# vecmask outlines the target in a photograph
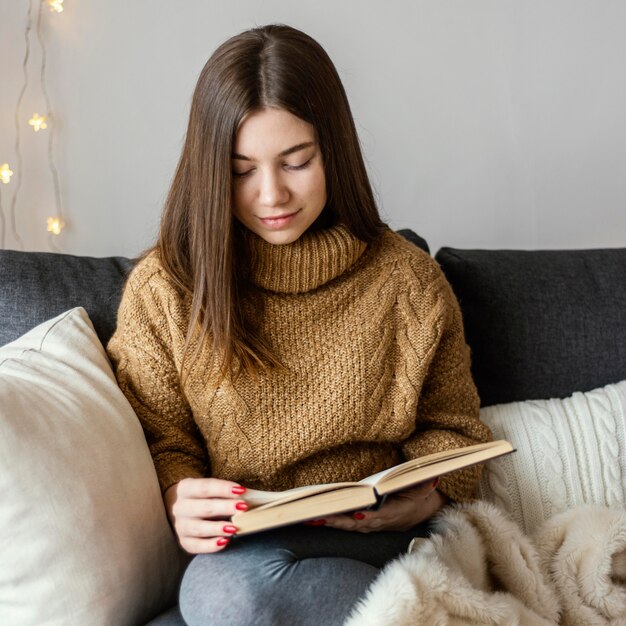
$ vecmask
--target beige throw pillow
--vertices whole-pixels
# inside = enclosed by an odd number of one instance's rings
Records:
[[[78,307],[39,326],[0,350],[0,624],[15,626],[29,625],[132,626],[144,623],[167,607],[175,596],[182,558],[166,519],[156,475],[140,424],[117,385],[107,358],[84,309]]]

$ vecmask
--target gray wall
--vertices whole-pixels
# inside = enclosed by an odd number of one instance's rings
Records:
[[[90,255],[136,254],[154,239],[160,211],[181,147],[192,89],[199,71],[214,48],[228,36],[253,25],[282,21],[299,27],[318,39],[331,55],[346,85],[383,216],[394,227],[410,227],[426,237],[432,246],[544,248],[626,246],[626,3],[618,0],[471,0],[342,1],[240,0],[235,2],[150,0],[67,1],[63,15],[44,13],[44,34],[48,48],[48,87],[57,116],[56,158],[68,227],[55,244],[63,251]],[[17,208],[18,229],[28,249],[50,249],[45,221],[54,211],[52,180],[46,164],[46,136],[23,131],[24,181]],[[0,0],[0,55],[3,60],[0,84],[0,162],[15,165],[13,113],[20,88],[27,0]],[[29,68],[31,84],[24,101],[24,118],[45,109],[38,83],[41,50],[33,30]],[[9,211],[12,185],[0,189],[5,216]],[[18,247],[8,228],[6,247]]]

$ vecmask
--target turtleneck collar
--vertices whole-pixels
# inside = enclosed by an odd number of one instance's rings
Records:
[[[241,228],[248,251],[250,279],[253,284],[270,291],[285,293],[303,293],[314,289],[332,280],[347,271],[359,258],[368,245],[358,239],[342,224],[324,230],[308,231],[292,244],[278,245],[271,244],[245,228]]]

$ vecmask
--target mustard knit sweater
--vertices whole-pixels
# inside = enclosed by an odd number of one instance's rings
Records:
[[[245,374],[217,385],[218,364],[207,347],[181,387],[179,377],[191,300],[176,289],[153,252],[138,264],[128,279],[119,309],[117,329],[107,348],[120,386],[141,420],[163,491],[185,477],[212,476],[232,480],[251,488],[279,490],[301,485],[360,479],[409,458],[491,439],[490,431],[479,420],[479,401],[469,370],[469,350],[465,344],[459,305],[437,264],[425,253],[390,230],[369,246],[352,236],[345,227],[337,226],[322,231],[308,232],[293,244],[274,246],[246,230],[245,240],[249,248],[251,285],[242,303],[245,318],[253,320],[285,368],[264,373],[256,380]],[[481,469],[474,467],[443,478],[439,489],[454,500],[471,498]]]

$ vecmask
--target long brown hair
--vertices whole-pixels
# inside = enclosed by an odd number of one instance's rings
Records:
[[[342,223],[360,240],[371,242],[384,230],[368,179],[347,97],[334,65],[322,47],[305,33],[286,25],[271,25],[249,30],[229,39],[216,50],[202,70],[194,92],[184,146],[165,205],[156,247],[165,270],[179,287],[191,296],[190,321],[186,339],[185,358],[194,343],[192,362],[210,336],[213,353],[221,356],[221,374],[234,370],[235,364],[256,375],[259,369],[279,364],[264,340],[245,325],[239,304],[242,292],[241,276],[245,273],[236,265],[241,262],[232,212],[232,185],[231,158],[236,132],[244,117],[252,111],[267,107],[282,108],[314,126],[324,163],[328,198],[324,212],[332,223]]]

